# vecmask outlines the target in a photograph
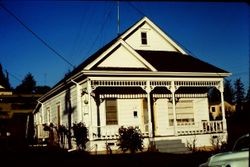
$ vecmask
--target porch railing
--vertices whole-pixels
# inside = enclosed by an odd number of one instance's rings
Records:
[[[223,128],[223,121],[201,121],[203,122],[198,122],[190,124],[180,124],[178,125],[177,130],[178,135],[184,135],[201,134],[205,134],[218,133],[222,133],[224,129]]]
[[[178,135],[182,136],[183,135],[190,135],[203,134],[222,133],[223,131],[223,121],[202,121],[204,122],[184,123],[178,123],[177,130]],[[92,133],[92,139],[96,140],[99,139],[118,139],[119,135],[118,129],[123,125],[110,125],[108,126],[93,126],[91,127]],[[134,127],[138,127],[141,131],[141,132],[144,137],[148,137],[148,125],[144,125],[146,126],[132,126]],[[98,137],[98,134],[98,128],[100,129],[100,133]],[[128,127],[130,125],[124,125],[124,127]],[[160,135],[162,134],[157,134]]]
[[[91,136],[93,140],[100,139],[118,139],[119,137],[119,128],[122,126],[127,127],[131,126],[134,127],[138,127],[140,129],[143,136],[148,136],[148,125],[141,126],[125,125],[110,125],[106,126],[95,126],[89,127],[89,131],[91,127],[92,136]],[[98,134],[98,128],[100,132],[100,134]]]
[[[224,131],[223,122],[224,121],[204,121],[202,122],[182,123],[178,123],[177,126],[177,135],[181,136],[184,135],[206,134],[218,133],[222,133]],[[94,126],[88,127],[88,130],[90,134],[89,138],[95,140],[102,139],[100,140],[107,139],[117,139],[119,138],[119,134],[118,130],[122,125],[107,125],[109,126]],[[37,125],[36,127],[37,137],[40,138],[47,138],[48,136],[48,132],[43,130],[43,126],[41,125]],[[125,127],[131,126],[136,127],[138,127],[141,131],[141,132],[144,137],[148,137],[149,136],[148,129],[148,125],[139,125],[141,126],[135,125],[123,125]],[[169,131],[171,133],[157,134],[155,135],[161,135],[166,136],[170,135],[174,135],[173,133]],[[172,126],[167,129],[175,128]],[[99,130],[99,135],[98,133]]]

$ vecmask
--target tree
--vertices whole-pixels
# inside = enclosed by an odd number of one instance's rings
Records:
[[[235,90],[235,99],[237,107],[236,108],[237,111],[240,111],[242,107],[242,103],[244,100],[244,92],[245,92],[244,88],[244,84],[242,82],[240,78],[236,79],[234,84]]]
[[[246,97],[246,100],[249,104],[250,102],[250,86],[249,86]]]
[[[22,83],[16,87],[15,91],[17,92],[15,93],[25,93],[30,94],[35,93],[36,84],[36,80],[35,82],[33,75],[30,73],[28,73],[22,81]]]
[[[10,83],[9,82],[8,73],[6,70],[6,76],[4,75],[1,63],[0,64],[0,85],[4,87],[4,88],[9,90],[10,89],[11,89]]]
[[[230,103],[232,103],[234,100],[234,90],[231,84],[231,80],[229,80],[225,79],[224,88],[224,100]]]
[[[220,92],[217,88],[213,87],[210,89],[209,88],[208,94],[209,102],[212,103],[218,102],[221,101],[221,96]]]
[[[35,91],[36,94],[44,94],[48,92],[51,88],[48,86],[36,86],[34,91]]]

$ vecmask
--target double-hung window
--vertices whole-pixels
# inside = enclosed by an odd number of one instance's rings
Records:
[[[141,44],[143,45],[147,45],[148,41],[147,40],[147,33],[145,32],[141,32]]]
[[[118,124],[117,111],[117,99],[106,99],[106,125],[116,125]]]

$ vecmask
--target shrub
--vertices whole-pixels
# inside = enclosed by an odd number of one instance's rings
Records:
[[[59,125],[58,129],[59,141],[62,148],[66,147],[65,146],[65,139],[69,132],[67,128],[63,125]]]
[[[44,131],[48,131],[49,133],[48,142],[47,140],[48,144],[47,142],[49,148],[58,148],[59,146],[58,131],[56,126],[52,123],[48,124],[50,125],[44,124],[43,123],[44,129]]]
[[[194,153],[198,151],[197,146],[197,139],[195,135],[194,137],[191,141],[187,141],[187,147],[190,152],[191,150],[193,154]]]
[[[217,136],[212,136],[211,135],[210,140],[212,147],[212,151],[216,153],[221,152],[225,150],[226,146],[227,143],[223,141],[223,136],[221,135]]]
[[[143,137],[139,128],[135,128],[131,126],[126,128],[122,126],[122,127],[119,128],[119,134],[118,145],[120,149],[124,152],[128,151],[128,150],[132,153],[134,153],[139,150],[142,151],[143,149]]]
[[[85,150],[86,148],[86,144],[88,141],[88,137],[87,139],[88,133],[88,131],[86,127],[83,123],[79,122],[81,123],[74,123],[72,129],[73,127],[74,138],[75,136],[77,146],[79,150]]]

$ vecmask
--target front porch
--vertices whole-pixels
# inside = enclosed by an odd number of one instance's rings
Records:
[[[222,105],[222,121],[216,121],[210,122],[207,111],[208,105],[206,101],[203,101],[202,104],[198,104],[199,102],[194,102],[194,99],[206,99],[208,88],[215,87],[221,91],[221,102],[224,103],[223,92],[223,80],[217,78],[209,79],[198,78],[192,81],[188,80],[184,78],[180,79],[164,80],[160,79],[144,78],[142,80],[130,78],[126,78],[117,80],[117,78],[110,78],[110,80],[106,80],[102,78],[93,77],[86,80],[85,97],[90,103],[88,103],[88,109],[90,113],[98,116],[94,117],[90,115],[92,123],[88,124],[90,133],[89,138],[92,140],[104,138],[116,138],[119,127],[116,125],[131,125],[132,120],[136,121],[136,119],[131,119],[127,122],[129,117],[121,117],[118,124],[117,112],[118,112],[117,106],[120,107],[119,112],[128,112],[130,109],[124,107],[125,103],[129,106],[131,104],[124,102],[113,102],[116,108],[111,114],[115,111],[117,115],[114,122],[109,125],[105,117],[105,111],[107,116],[107,112],[109,109],[104,107],[107,103],[103,105],[101,103],[106,100],[113,99],[136,99],[141,99],[143,102],[143,107],[140,107],[138,103],[134,105],[134,117],[138,120],[135,126],[139,127],[143,134],[151,138],[157,136],[174,136],[194,134],[204,134],[211,133],[226,132],[225,108]],[[187,100],[183,104],[179,104],[179,99]],[[189,108],[185,109],[185,103]],[[142,115],[142,118],[138,118]]]
[[[227,131],[224,110],[222,106],[222,120],[216,121],[210,121],[208,113],[207,90],[213,86],[220,90],[222,103],[224,103],[223,94],[223,80],[216,78],[197,78],[190,81],[189,78],[173,78],[168,80],[160,78],[118,78],[108,78],[92,77],[86,80],[84,95],[84,99],[88,101],[87,105],[91,120],[90,124],[87,124],[89,132],[90,148],[98,147],[98,151],[104,149],[109,142],[115,150],[119,147],[115,144],[119,136],[119,128],[122,126],[126,127],[131,126],[139,128],[144,138],[144,144],[147,148],[151,141],[172,140],[181,140],[184,144],[195,136],[199,136],[199,145],[204,146],[211,145],[210,140],[210,136],[224,135]]]
[[[190,153],[190,149],[188,152],[188,144],[192,143],[196,140],[196,147],[211,147],[212,145],[211,140],[218,138],[222,139],[222,141],[226,141],[227,135],[223,128],[223,121],[209,121],[205,122],[196,122],[192,124],[178,124],[177,129],[177,135],[173,135],[174,129],[173,127],[169,127],[168,131],[172,131],[172,133],[168,135],[157,134],[150,139],[148,131],[140,130],[144,138],[143,145],[144,143],[144,149],[147,150],[150,142],[154,142],[157,148],[160,152],[165,150],[165,152],[171,151],[177,153]],[[104,153],[109,151],[107,150],[118,151],[119,153],[119,148],[117,144],[118,139],[119,135],[118,131],[121,126],[117,125],[111,126],[91,127],[92,135],[92,140],[90,140],[87,147],[87,151],[92,152],[96,152],[96,154],[103,152]],[[175,143],[170,146],[164,145],[162,148],[162,143]],[[140,129],[149,129],[144,126],[136,126]],[[102,135],[98,137],[97,133],[99,128]],[[128,126],[123,127],[129,127]]]

